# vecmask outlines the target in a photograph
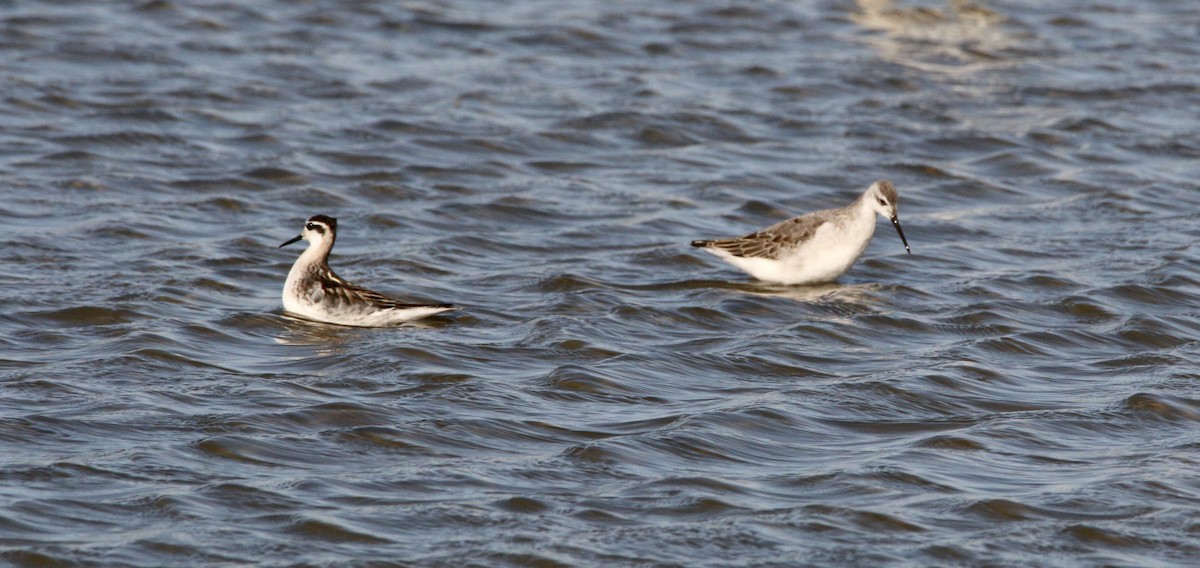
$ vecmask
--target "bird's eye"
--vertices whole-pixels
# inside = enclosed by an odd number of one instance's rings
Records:
[[[879,204],[882,205],[886,206],[887,202],[883,199],[878,199]]]
[[[312,223],[307,223],[305,226],[306,229],[310,230],[314,230],[316,229],[316,225]]]

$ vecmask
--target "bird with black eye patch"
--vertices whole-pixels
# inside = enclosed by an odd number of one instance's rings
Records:
[[[867,247],[875,230],[877,214],[891,221],[909,254],[910,249],[897,217],[898,193],[891,181],[879,180],[870,185],[860,197],[845,207],[817,211],[783,221],[743,237],[692,241],[691,245],[713,254],[762,281],[792,285],[825,283],[836,279],[849,270]]]
[[[307,220],[300,235],[282,244],[280,248],[304,239],[310,244],[292,266],[284,285],[282,296],[283,306],[287,312],[315,321],[356,327],[378,327],[394,325],[458,309],[450,304],[425,304],[405,303],[353,284],[336,275],[328,265],[328,258],[336,240],[337,220],[325,215],[316,215]]]

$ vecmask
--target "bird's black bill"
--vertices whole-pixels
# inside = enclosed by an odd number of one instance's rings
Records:
[[[278,249],[296,242],[302,239],[304,235],[299,235],[278,246]]]
[[[911,250],[909,246],[899,223],[898,217],[892,215],[891,220],[899,235],[905,247],[908,254],[911,254]]]

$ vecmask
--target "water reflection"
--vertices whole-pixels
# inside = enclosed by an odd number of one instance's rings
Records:
[[[736,288],[742,292],[749,295],[783,298],[803,303],[835,303],[858,304],[874,304],[878,302],[878,298],[875,293],[883,287],[877,283],[846,284],[832,283],[804,286],[792,286],[755,282]]]
[[[973,72],[1007,63],[1002,52],[1018,47],[1018,40],[1008,27],[1004,16],[978,2],[950,0],[943,7],[921,6],[907,6],[892,0],[857,0],[858,10],[852,16],[853,21],[866,28],[884,33],[869,40],[883,58],[891,62],[932,72],[949,73]]]
[[[320,354],[329,355],[339,353],[341,347],[363,333],[364,329],[323,323],[305,319],[282,311],[278,313],[278,327],[277,334],[273,338],[276,343],[281,345],[304,346],[321,346]]]
[[[373,330],[386,333],[401,330],[424,329],[438,329],[454,324],[454,319],[446,317],[433,317],[415,321],[405,322],[400,325],[365,328],[337,325],[306,319],[280,310],[278,317],[282,333],[274,337],[276,343],[286,345],[333,345],[345,343]]]

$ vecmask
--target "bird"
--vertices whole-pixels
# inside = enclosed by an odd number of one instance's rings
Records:
[[[394,325],[458,309],[453,304],[427,304],[405,303],[349,282],[335,274],[328,264],[328,258],[336,240],[337,220],[326,215],[316,215],[308,218],[300,234],[278,246],[282,248],[303,239],[310,244],[295,262],[289,272],[283,288],[282,300],[285,311],[311,320],[354,327],[378,327]]]
[[[908,253],[912,254],[897,217],[898,191],[889,180],[877,180],[855,201],[844,207],[816,211],[786,220],[742,237],[710,240],[694,240],[690,244],[717,256],[762,281],[791,285],[819,284],[833,281],[848,271],[867,247],[875,230],[875,214],[891,220]]]

